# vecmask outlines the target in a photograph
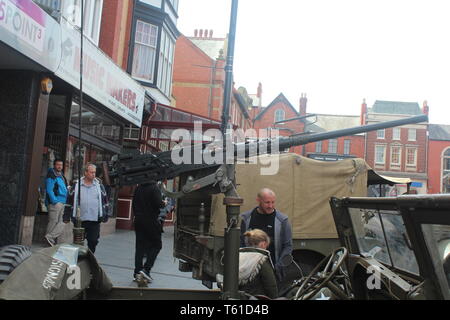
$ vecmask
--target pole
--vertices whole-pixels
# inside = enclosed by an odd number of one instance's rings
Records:
[[[228,125],[230,109],[231,98],[233,77],[233,69],[234,53],[236,30],[237,15],[238,5],[238,0],[232,0],[232,6],[231,11],[229,32],[228,39],[228,45],[226,62],[225,69],[225,78],[224,97],[222,117],[221,130],[223,135],[225,135]]]
[[[74,244],[84,246],[84,229],[81,225],[80,209],[81,193],[81,177],[82,155],[81,151],[82,147],[81,143],[82,139],[81,132],[82,134],[82,119],[83,97],[83,72],[84,68],[83,63],[83,53],[84,35],[83,37],[84,29],[84,0],[81,0],[81,8],[80,31],[81,35],[80,44],[80,94],[79,109],[79,120],[78,124],[79,128],[78,135],[79,133],[78,146],[78,181],[77,185],[78,191],[76,213],[76,223],[73,229],[73,240]]]
[[[238,223],[240,207],[244,201],[239,197],[234,186],[235,182],[235,166],[233,161],[233,164],[225,164],[228,179],[232,182],[231,187],[225,192],[224,205],[226,205],[227,223],[227,227],[224,232],[225,236],[224,257],[224,291],[222,297],[224,299],[239,299],[238,283],[239,263],[240,229]],[[236,28],[238,4],[238,0],[232,0],[232,5],[230,19],[230,25],[228,39],[227,59],[225,69],[225,80],[224,97],[221,128],[224,144],[226,140],[226,132],[228,128],[233,78],[233,66]]]

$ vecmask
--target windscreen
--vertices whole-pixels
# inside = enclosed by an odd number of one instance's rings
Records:
[[[414,253],[411,248],[407,238],[407,234],[402,217],[397,211],[359,208],[349,208],[349,211],[355,236],[359,247],[360,254],[366,257],[373,257],[382,263],[407,272],[419,275],[419,268]]]

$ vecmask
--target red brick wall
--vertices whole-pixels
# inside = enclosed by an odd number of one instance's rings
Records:
[[[450,147],[450,141],[437,141],[429,140],[429,148],[428,153],[429,151],[428,164],[428,193],[441,193],[441,183],[442,165],[443,167],[442,160],[442,156],[446,149]]]
[[[350,145],[350,155],[355,156],[359,158],[364,158],[364,136],[358,136],[349,136],[341,137],[337,138],[338,142],[337,149],[337,154],[344,155],[344,140],[351,140]],[[316,153],[316,143],[311,143],[306,145],[306,153]],[[324,140],[322,143],[322,153],[328,153],[328,140]]]
[[[133,2],[130,1],[127,8],[125,1],[129,0],[109,0],[107,1],[103,1],[103,6],[99,44],[100,49],[110,56],[114,62],[125,70],[126,70],[127,66],[129,51],[129,46],[131,34],[133,7]],[[125,33],[123,38],[121,40],[122,16],[123,10],[128,10]]]
[[[288,130],[279,130],[279,135],[283,136],[287,136],[291,135],[295,133],[299,133],[303,132],[303,128],[304,126],[303,122],[297,121],[291,121],[284,124],[274,124],[275,120],[275,112],[279,109],[284,110],[285,114],[285,119],[288,119],[300,116],[292,110],[292,108],[281,101],[279,101],[274,104],[258,119],[254,123],[254,128],[256,130],[276,127],[279,128],[287,128],[292,130],[292,132]],[[290,152],[294,152],[302,155],[302,148],[304,148],[300,146],[290,148]]]
[[[107,1],[103,1],[103,6],[99,44],[100,49],[103,51],[115,61],[117,60],[117,51],[119,32],[120,28],[121,8],[121,1],[117,0],[109,0]]]
[[[173,85],[173,95],[176,102],[176,108],[220,121],[222,117],[223,97],[224,90],[225,74],[222,69],[225,64],[225,60],[216,60],[212,59],[191,42],[189,39],[182,35],[177,40],[176,44],[174,62]],[[241,126],[243,116],[242,112],[233,96],[232,97],[230,108],[230,115],[233,125]]]
[[[367,135],[367,151],[366,149],[367,156],[366,161],[370,166],[376,170],[389,171],[426,173],[426,146],[427,142],[426,129],[416,129],[416,141],[408,141],[408,128],[401,128],[401,140],[392,140],[392,135],[393,129],[389,128],[385,130],[385,139],[377,139],[377,135],[376,131],[369,132]],[[406,146],[417,146],[417,164],[416,169],[412,170],[406,168]],[[390,147],[398,143],[402,145],[401,165],[400,168],[391,167],[390,162],[391,152]],[[386,157],[384,165],[375,165],[374,161],[375,153],[375,144],[386,144]]]

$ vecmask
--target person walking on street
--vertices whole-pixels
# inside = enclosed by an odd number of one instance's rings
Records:
[[[100,223],[106,221],[108,217],[108,212],[104,209],[109,206],[107,195],[104,187],[96,177],[96,166],[90,162],[85,168],[84,175],[81,179],[80,192],[80,218],[82,223],[81,225],[85,230],[85,237],[88,243],[88,247],[92,253],[95,253],[96,247],[99,241],[100,233]],[[73,208],[72,217],[76,219],[78,200],[78,181],[74,184],[73,203]]]
[[[58,239],[64,231],[65,224],[63,221],[64,210],[67,199],[68,192],[66,179],[63,174],[63,161],[59,159],[55,159],[53,163],[54,166],[48,170],[46,181],[46,204],[48,207],[48,221],[45,238],[49,245],[52,246],[56,244]]]
[[[292,249],[293,247],[291,226],[286,215],[276,210],[275,207],[276,195],[271,189],[263,188],[258,192],[257,197],[258,206],[251,210],[241,214],[242,221],[241,224],[241,247],[245,247],[245,239],[244,235],[246,231],[254,229],[260,229],[267,233],[271,240],[268,249],[275,267],[276,273],[279,281],[282,281],[284,275],[282,262],[284,257],[292,254]]]
[[[156,182],[142,184],[137,187],[134,193],[132,206],[134,215],[134,225],[136,237],[135,250],[135,258],[134,281],[139,273],[149,282],[153,280],[150,273],[156,259],[162,247],[162,238],[161,240],[162,227],[159,219],[160,209],[165,207],[166,205],[162,198],[161,191]],[[146,259],[144,264],[144,258]]]

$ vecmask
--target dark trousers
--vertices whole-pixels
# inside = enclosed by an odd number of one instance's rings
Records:
[[[82,226],[85,230],[85,237],[87,241],[88,245],[88,247],[92,253],[95,253],[96,246],[97,246],[100,235],[100,222],[90,221],[82,221]]]
[[[135,217],[135,224],[134,222],[136,236],[135,257],[135,266],[134,273],[137,273],[142,270],[149,272],[153,266],[156,259],[162,247],[161,232],[161,224],[154,218]],[[145,264],[144,262],[144,258],[146,258]]]

